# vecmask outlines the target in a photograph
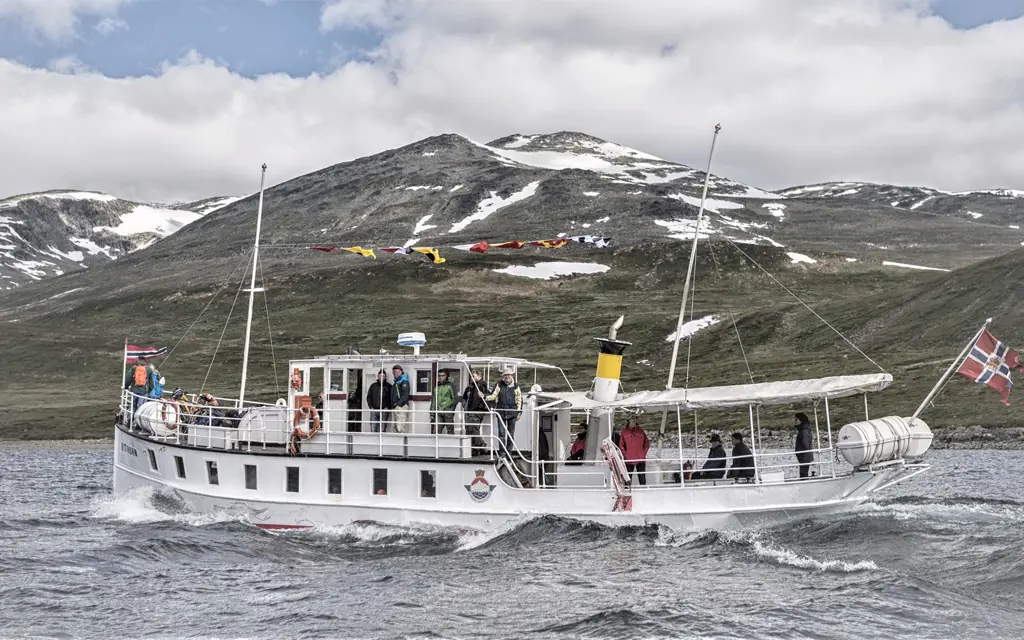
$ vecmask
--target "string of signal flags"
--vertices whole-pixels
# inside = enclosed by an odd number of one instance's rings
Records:
[[[509,241],[497,243],[482,241],[472,244],[425,247],[416,246],[406,247],[389,246],[385,247],[370,247],[354,246],[346,247],[334,245],[310,245],[308,249],[327,253],[348,252],[377,260],[377,251],[402,255],[422,254],[434,264],[445,263],[446,259],[439,254],[441,249],[450,249],[482,254],[494,249],[515,250],[530,247],[556,249],[574,243],[600,248],[605,248],[611,245],[612,238],[585,235],[559,238],[547,240],[523,241]]]

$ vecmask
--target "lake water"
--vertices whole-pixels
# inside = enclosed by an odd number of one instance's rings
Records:
[[[616,529],[552,518],[528,519],[493,535],[445,528],[401,528],[370,523],[284,535],[266,533],[226,515],[194,515],[160,494],[145,492],[116,497],[111,494],[112,445],[5,443],[0,452],[0,637],[103,638],[312,638],[317,637],[432,638],[695,637],[732,638],[1018,638],[1024,636],[1024,452],[933,451],[931,472],[892,488],[885,499],[846,515],[802,520],[778,527],[724,532],[672,532],[656,527]]]

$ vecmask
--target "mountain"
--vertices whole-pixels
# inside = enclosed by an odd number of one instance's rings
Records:
[[[222,206],[239,198],[214,198],[178,205],[143,204],[96,192],[59,190],[15,196],[0,201],[0,290],[11,289],[31,282],[104,263],[145,247]]]
[[[265,193],[259,277],[270,318],[254,317],[249,387],[255,399],[275,400],[287,359],[355,349],[367,354],[393,348],[398,332],[425,331],[430,351],[513,354],[558,364],[577,388],[586,388],[593,375],[594,341],[620,313],[627,317],[619,336],[633,343],[623,366],[626,389],[663,387],[704,176],[699,170],[577,132],[506,136],[483,144],[450,133],[332,166],[271,186]],[[878,193],[819,195],[767,191],[713,174],[697,258],[690,345],[681,350],[678,380],[700,385],[878,370],[807,311],[814,309],[901,381],[897,391],[872,400],[872,413],[909,410],[927,391],[970,333],[980,309],[966,292],[929,307],[920,302],[976,277],[987,277],[996,291],[1007,264],[1019,260],[1022,238],[1016,230],[963,216],[926,211],[930,205],[895,207]],[[6,408],[0,435],[30,437],[105,434],[121,369],[118,359],[126,334],[134,344],[174,347],[161,368],[170,386],[196,390],[201,384],[221,395],[234,395],[240,370],[245,298],[258,199],[252,196],[231,202],[202,201],[174,206],[194,218],[178,231],[117,259],[0,293],[0,403]],[[478,241],[534,240],[583,235],[613,238],[609,249],[573,243],[560,249],[491,250],[482,255],[461,250]],[[435,265],[421,256],[377,253],[377,259],[308,250],[313,245],[377,247],[412,245],[436,247],[447,262]],[[1011,420],[1001,406],[978,404],[957,419]],[[837,403],[835,421],[864,414],[859,399]],[[54,380],[75,390],[52,407]],[[1020,216],[1024,198],[1006,199],[1006,216]],[[1007,337],[1024,328],[1013,321],[1001,327]],[[910,319],[895,312],[906,307],[927,315]],[[540,384],[565,384],[558,376]],[[49,429],[37,427],[42,414]]]
[[[792,187],[780,190],[779,194],[789,199],[841,201],[863,204],[867,203],[926,213],[955,216],[1017,230],[1024,224],[1024,190],[1000,189],[958,192],[951,192],[928,188],[852,182],[832,182]]]

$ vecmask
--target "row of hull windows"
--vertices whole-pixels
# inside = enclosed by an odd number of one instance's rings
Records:
[[[436,472],[432,470],[420,470],[420,497],[436,498]],[[388,470],[381,468],[372,468],[373,480],[372,493],[376,495],[388,495]],[[327,468],[327,493],[331,495],[342,495],[342,468]],[[285,491],[291,493],[300,493],[300,467],[285,467],[286,471]],[[257,465],[244,464],[245,489],[258,490],[258,474]],[[219,472],[217,462],[207,460],[206,465],[208,484],[219,485]],[[187,479],[183,457],[174,455],[176,476],[180,479]],[[154,450],[147,450],[151,469],[155,472],[160,472]]]

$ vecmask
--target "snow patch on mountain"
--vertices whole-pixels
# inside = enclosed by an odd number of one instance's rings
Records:
[[[920,270],[926,270],[947,272],[951,269],[931,267],[888,261],[884,261],[881,263],[885,266],[892,266],[896,267]]]
[[[762,204],[762,208],[768,209],[769,213],[773,216],[783,220],[784,217],[784,210],[786,207],[786,205],[781,203],[774,202]]]
[[[533,181],[517,192],[513,193],[506,198],[499,196],[496,191],[492,191],[490,197],[483,200],[479,203],[477,208],[473,213],[452,225],[448,233],[455,233],[461,231],[474,222],[484,220],[496,211],[534,195],[541,181]]]
[[[792,263],[797,264],[801,263],[814,264],[818,261],[804,254],[792,252],[787,252],[786,256],[787,255],[790,259]]]
[[[704,317],[686,322],[680,327],[679,331],[680,339],[686,338],[691,336],[702,330],[719,323],[722,319],[717,316],[713,315],[709,315]],[[677,332],[674,331],[666,337],[666,342],[675,342]]]
[[[595,274],[610,271],[610,266],[594,263],[556,262],[541,262],[531,266],[515,265],[493,270],[498,273],[534,279],[550,280],[561,276],[581,274]]]
[[[236,197],[232,196],[233,197],[226,197],[204,204],[197,213],[200,217],[234,203],[244,198],[246,196],[240,196]]]
[[[706,198],[704,205],[704,210],[714,213],[719,213],[721,209],[743,209],[744,205],[728,201],[711,198]],[[673,199],[681,200],[699,209],[702,199],[684,194],[676,194],[670,194],[666,197]]]
[[[14,196],[0,201],[0,208],[10,208],[28,200],[45,198],[49,199],[66,200],[89,200],[101,202],[111,202],[117,199],[116,197],[111,195],[97,192],[75,191],[51,191]]]
[[[433,217],[433,214],[428,214],[420,219],[416,224],[412,233],[416,236],[420,236],[426,231],[433,228],[437,228],[437,225],[431,225],[426,223]]]
[[[158,208],[145,205],[137,205],[132,211],[122,217],[119,224],[113,227],[107,226],[97,226],[92,229],[96,231],[110,231],[121,236],[128,236],[145,233],[153,233],[161,236],[165,236],[175,232],[184,226],[202,217],[200,214],[189,211]]]

